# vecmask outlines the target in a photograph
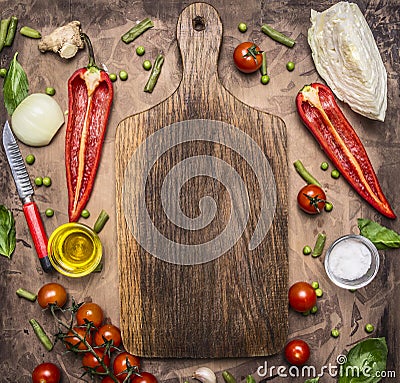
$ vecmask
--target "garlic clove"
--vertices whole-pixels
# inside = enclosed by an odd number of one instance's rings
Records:
[[[196,379],[203,383],[216,383],[217,381],[215,373],[209,368],[207,367],[199,367],[193,374],[191,378]]]

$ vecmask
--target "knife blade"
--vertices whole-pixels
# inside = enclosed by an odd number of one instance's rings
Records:
[[[3,144],[5,151],[11,170],[18,194],[23,204],[23,210],[40,263],[44,272],[49,272],[53,269],[48,257],[47,247],[48,241],[38,208],[33,199],[34,191],[18,145],[9,124],[6,120],[3,131]]]

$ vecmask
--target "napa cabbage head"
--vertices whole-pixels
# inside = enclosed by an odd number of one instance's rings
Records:
[[[340,100],[348,104],[353,111],[374,120],[384,121],[387,105],[387,74],[373,35],[361,11],[356,3],[340,2],[321,13],[311,9],[311,26],[308,31],[308,42],[312,51],[312,55],[317,71]]]

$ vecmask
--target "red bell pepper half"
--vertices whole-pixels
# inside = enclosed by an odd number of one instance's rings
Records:
[[[361,197],[365,199],[369,204],[386,217],[391,218],[397,218],[382,191],[376,175],[363,145],[353,128],[350,124],[337,104],[330,88],[320,83],[313,83],[303,87],[296,97],[296,103],[298,112],[302,120],[319,144],[334,165]]]
[[[101,152],[107,125],[113,97],[113,90],[112,83],[107,73],[96,66],[94,58],[92,46],[88,37],[82,34],[88,47],[89,53],[89,63],[87,67],[76,70],[68,80],[68,121],[65,140],[65,154],[66,174],[68,190],[68,207],[69,221],[73,222],[78,220],[90,197],[100,159]]]

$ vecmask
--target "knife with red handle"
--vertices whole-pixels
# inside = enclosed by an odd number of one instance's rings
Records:
[[[8,121],[6,121],[3,131],[3,144],[8,161],[10,166],[17,190],[19,196],[23,204],[23,210],[31,235],[38,256],[41,264],[42,269],[46,272],[52,271],[53,269],[48,257],[47,245],[48,241],[40,214],[37,206],[33,199],[33,189],[20,151],[18,145],[9,125]]]

